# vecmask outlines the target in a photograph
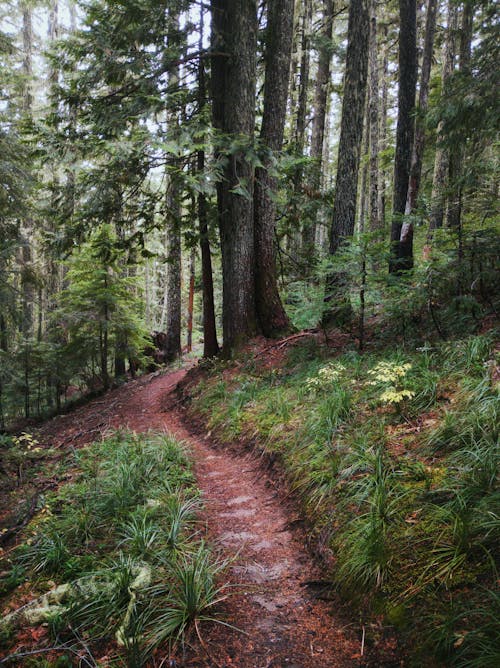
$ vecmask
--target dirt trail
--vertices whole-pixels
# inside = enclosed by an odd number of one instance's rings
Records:
[[[293,518],[255,458],[251,454],[229,452],[216,447],[204,436],[197,435],[186,428],[182,413],[175,405],[173,391],[187,371],[181,370],[167,374],[140,379],[108,393],[104,397],[46,424],[37,437],[62,448],[94,440],[109,429],[128,428],[137,431],[168,430],[188,443],[194,455],[197,478],[204,497],[206,521],[210,540],[220,545],[228,556],[238,554],[230,569],[231,582],[238,585],[236,593],[223,603],[225,619],[245,633],[214,625],[204,631],[204,646],[195,653],[188,651],[183,660],[172,665],[251,668],[306,668],[369,665],[359,656],[360,643],[336,616],[331,603],[314,599],[303,584],[320,576],[295,530],[289,528]]]

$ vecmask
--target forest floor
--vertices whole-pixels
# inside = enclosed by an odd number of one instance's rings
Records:
[[[339,600],[321,600],[308,584],[320,581],[324,575],[305,547],[306,541],[296,509],[266,470],[262,461],[237,443],[230,448],[219,445],[186,418],[175,389],[188,373],[187,367],[164,374],[154,373],[130,382],[64,415],[54,418],[32,432],[42,448],[49,448],[61,460],[67,451],[99,439],[111,430],[126,429],[138,432],[167,431],[186,442],[192,454],[198,483],[204,498],[203,518],[209,541],[220,547],[225,556],[232,559],[228,575],[235,592],[220,605],[221,618],[236,628],[209,623],[202,630],[202,643],[196,641],[169,665],[176,666],[263,668],[281,667],[390,666],[401,665],[392,638],[384,639],[375,653],[368,654],[363,642],[364,629],[348,618]],[[57,473],[53,481],[36,481],[37,488],[57,485]],[[22,493],[25,501],[30,492],[25,489]]]

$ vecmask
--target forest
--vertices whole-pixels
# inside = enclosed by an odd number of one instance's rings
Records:
[[[494,0],[7,0],[0,5],[0,606],[0,664],[61,668],[68,666],[189,666],[253,668],[379,666],[500,666],[499,547],[500,543],[499,438],[500,347],[498,340],[500,14]]]

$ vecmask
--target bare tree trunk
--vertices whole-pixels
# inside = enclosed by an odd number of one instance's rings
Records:
[[[181,253],[181,209],[178,179],[175,173],[176,167],[175,158],[170,163],[171,170],[167,169],[166,218],[166,244],[167,248],[166,283],[167,308],[166,319],[166,338],[164,348],[165,362],[170,363],[181,355],[181,274],[182,270]],[[178,133],[179,125],[179,113],[173,104],[167,111],[167,131],[173,137]],[[171,24],[170,33],[168,37],[170,44],[178,46],[179,15],[173,9],[170,16]],[[179,84],[179,65],[175,63],[170,68],[168,78],[170,89],[174,90]]]
[[[300,63],[300,70],[294,143],[296,157],[300,159],[304,156],[305,142],[305,136],[307,117],[310,73],[312,14],[312,0],[302,0]],[[300,247],[303,240],[304,228],[297,209],[294,216],[294,229],[292,230],[291,249],[294,255],[300,255]],[[295,168],[293,179],[294,192],[298,195],[303,190],[303,166],[299,163]]]
[[[369,171],[370,139],[369,116],[369,89],[366,96],[365,116],[363,132],[362,151],[362,164],[360,189],[359,198],[359,206],[358,229],[360,235],[366,230],[367,214],[369,207],[369,191],[368,187]]]
[[[349,8],[348,37],[339,147],[335,195],[330,240],[330,254],[334,255],[342,244],[354,233],[357,200],[358,178],[362,143],[368,63],[368,48],[370,24],[369,19],[369,0],[352,0]],[[338,300],[338,304],[325,315],[325,322],[336,320],[342,321],[350,317],[351,310],[347,295],[347,286],[343,275],[337,274],[329,277],[327,281],[325,301]]]
[[[195,248],[192,248],[190,257],[189,280],[188,308],[187,327],[187,352],[191,352],[192,350],[193,317],[194,313],[194,302],[195,280],[195,271],[196,253]]]
[[[387,25],[383,25],[383,34],[384,42],[382,60],[382,84],[380,114],[380,150],[383,154],[387,150],[388,144],[387,122],[388,112],[388,34]],[[378,192],[379,201],[378,206],[381,227],[385,229],[386,217],[386,203],[387,181],[386,169],[379,169]]]
[[[321,186],[321,177],[326,118],[332,54],[332,35],[334,16],[334,0],[323,0],[323,24],[320,38],[321,40],[319,51],[318,64],[315,86],[314,105],[314,114],[312,120],[311,143],[310,156],[313,161],[309,186],[313,197],[318,196]],[[302,239],[302,251],[305,258],[314,258],[317,221],[313,218],[308,225],[304,225]]]
[[[230,153],[226,152],[223,179],[218,185],[218,214],[221,243],[223,278],[223,351],[228,357],[257,331],[255,305],[253,194],[254,170],[243,149]],[[250,146],[253,142],[255,118],[257,21],[256,0],[212,0],[212,46],[215,54],[212,58],[212,76],[213,120],[215,127],[227,135],[246,139]],[[218,146],[219,157],[224,151],[223,146]]]
[[[377,21],[375,0],[372,0],[370,6],[369,70],[369,88],[368,92],[369,100],[368,112],[369,142],[370,149],[369,162],[370,181],[369,200],[369,227],[372,232],[381,228],[379,205],[379,84],[377,49]]]
[[[208,230],[208,217],[206,196],[201,192],[198,196],[198,211],[202,276],[203,308],[203,332],[204,348],[203,357],[208,358],[216,356],[219,352],[216,327],[214,295],[211,251]],[[206,99],[205,60],[200,56],[198,66],[198,103],[200,112],[205,107]],[[197,173],[203,173],[205,168],[205,151],[201,148],[197,153]],[[201,55],[203,47],[204,19],[203,5],[200,5],[200,27],[199,50]]]
[[[391,255],[389,270],[393,272],[410,269],[413,265],[413,230],[411,222],[402,223],[406,208],[415,126],[414,118],[417,74],[416,25],[416,0],[399,0],[400,28],[399,36],[398,115],[396,138],[396,150],[394,168],[394,186],[393,217],[391,227]]]
[[[294,0],[277,0],[269,6],[266,37],[264,101],[262,126],[260,136],[262,144],[268,148],[270,153],[262,168],[257,168],[255,175],[254,208],[255,260],[255,290],[257,315],[260,327],[266,336],[278,336],[289,330],[290,324],[280,298],[277,282],[275,239],[275,219],[276,209],[273,196],[277,189],[277,179],[270,171],[273,155],[282,149],[287,99],[293,25]]]
[[[437,0],[428,0],[427,5],[426,21],[424,43],[420,81],[418,106],[416,119],[415,138],[412,154],[412,157],[408,195],[408,203],[407,207],[411,213],[415,211],[420,187],[423,157],[425,145],[425,118],[428,107],[429,84],[432,61],[436,23],[437,7]]]
[[[443,145],[443,138],[442,134],[443,122],[440,121],[437,131],[437,141],[434,167],[428,239],[431,240],[434,230],[442,227],[444,218],[445,206],[445,193],[448,180],[449,158],[449,149]],[[442,91],[442,97],[446,94],[447,85],[454,68],[454,61],[456,49],[455,42],[455,37],[458,25],[458,14],[457,7],[453,0],[449,0],[448,9],[448,23],[446,37],[443,50]]]

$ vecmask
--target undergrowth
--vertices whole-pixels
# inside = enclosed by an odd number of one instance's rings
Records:
[[[242,437],[281,462],[292,488],[300,499],[313,531],[327,538],[332,565],[332,579],[338,589],[357,603],[364,616],[382,615],[388,625],[396,626],[412,647],[417,666],[430,651],[453,666],[498,666],[499,617],[491,612],[498,603],[496,588],[500,538],[499,445],[499,406],[498,367],[491,334],[446,343],[384,349],[361,355],[350,350],[331,360],[327,351],[310,342],[293,348],[284,367],[259,370],[253,362],[234,369],[215,366],[193,390],[193,411],[202,415],[223,441]]]
[[[35,591],[47,592],[34,603],[4,619],[1,626],[3,641],[7,648],[15,641],[16,629],[32,624],[48,626],[50,637],[44,645],[82,657],[83,665],[95,666],[96,647],[103,646],[129,667],[146,665],[159,646],[168,643],[172,646],[184,641],[194,628],[199,634],[199,624],[213,616],[212,609],[227,593],[220,580],[226,564],[213,555],[200,535],[196,522],[200,501],[188,459],[181,444],[169,436],[155,434],[141,435],[119,432],[76,453],[78,476],[46,499],[46,505],[26,543],[16,550],[8,577],[20,580],[29,578]],[[7,665],[16,664],[16,652],[10,651]]]

